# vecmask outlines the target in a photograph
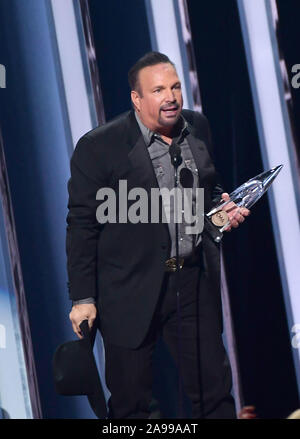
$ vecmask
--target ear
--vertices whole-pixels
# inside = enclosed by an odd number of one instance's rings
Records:
[[[131,99],[133,104],[137,111],[140,111],[140,97],[137,91],[133,90],[131,92]]]

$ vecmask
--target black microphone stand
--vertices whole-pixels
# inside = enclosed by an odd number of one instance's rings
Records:
[[[175,235],[176,257],[176,283],[177,287],[176,291],[177,301],[177,328],[178,350],[178,392],[179,396],[178,405],[178,418],[184,418],[183,401],[182,374],[181,371],[181,325],[180,302],[180,274],[179,251],[179,242],[178,221],[174,221],[175,223]],[[178,209],[176,201],[177,196],[176,196],[178,184],[178,168],[182,162],[181,151],[180,147],[176,143],[174,144],[172,143],[169,149],[169,151],[171,158],[171,162],[174,167],[174,181],[175,193],[174,214],[176,211],[176,216],[177,218]]]

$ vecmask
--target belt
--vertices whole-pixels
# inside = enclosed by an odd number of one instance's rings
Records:
[[[179,257],[179,269],[182,269],[183,266],[200,266],[200,263],[201,259],[199,254],[194,254],[185,258]],[[165,261],[165,271],[170,272],[175,272],[176,270],[176,257],[171,257]]]

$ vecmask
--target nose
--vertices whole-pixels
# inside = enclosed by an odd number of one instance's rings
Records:
[[[173,89],[167,89],[166,96],[166,101],[168,102],[172,102],[176,101],[176,99],[175,94]]]

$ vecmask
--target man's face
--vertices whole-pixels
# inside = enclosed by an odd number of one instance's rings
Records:
[[[139,86],[138,91],[131,91],[132,100],[135,106],[141,121],[151,130],[165,133],[169,132],[176,123],[180,116],[183,104],[183,100],[181,90],[181,83],[173,66],[169,63],[161,63],[156,65],[143,68],[139,73]]]

